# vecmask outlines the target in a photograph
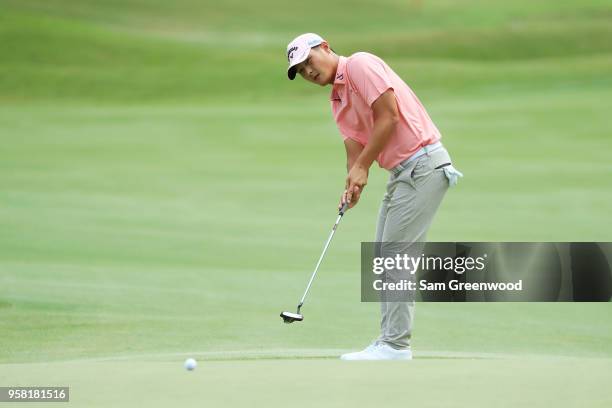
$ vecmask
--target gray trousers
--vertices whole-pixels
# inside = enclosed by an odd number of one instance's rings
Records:
[[[417,256],[422,252],[427,233],[436,212],[449,186],[449,182],[443,169],[435,169],[439,165],[452,162],[446,149],[442,148],[411,161],[399,174],[391,174],[386,187],[386,191],[380,209],[377,226],[376,241],[385,243],[402,242],[410,244],[410,252]],[[406,302],[398,301],[391,302],[381,299],[381,333],[378,340],[383,342],[396,349],[405,349],[410,347],[415,305],[414,299]]]

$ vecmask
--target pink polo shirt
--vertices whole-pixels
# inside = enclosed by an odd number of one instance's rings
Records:
[[[365,146],[368,142],[373,130],[373,111],[371,107],[374,101],[388,89],[393,89],[399,113],[399,122],[389,141],[377,158],[380,167],[390,169],[409,157],[422,147],[437,142],[442,136],[417,97],[404,81],[380,58],[372,54],[364,52],[358,52],[348,57],[340,56],[330,98],[333,115],[343,139],[350,138]]]

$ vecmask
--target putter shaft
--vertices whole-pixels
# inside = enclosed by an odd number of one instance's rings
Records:
[[[325,245],[314,270],[309,281],[305,291],[298,305],[297,310],[298,315],[300,310],[309,291],[313,281],[317,273],[319,267],[324,257],[334,235],[336,231],[340,221],[348,208],[348,204],[346,202],[340,210],[335,223]]]

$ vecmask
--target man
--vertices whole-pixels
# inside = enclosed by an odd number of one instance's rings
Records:
[[[352,209],[358,202],[368,179],[369,169],[374,161],[391,173],[379,214],[376,236],[376,241],[386,243],[407,242],[416,256],[420,253],[428,229],[448,187],[455,184],[461,175],[451,164],[450,157],[440,142],[441,135],[415,94],[395,72],[381,59],[371,53],[359,52],[347,57],[337,55],[325,40],[316,34],[306,33],[295,38],[287,47],[288,77],[292,81],[298,73],[307,81],[323,86],[331,85],[331,108],[346,149],[348,174],[340,202],[341,207],[346,201]],[[414,312],[414,301],[384,301],[384,296],[381,305],[381,336],[363,351],[341,355],[343,360],[410,360],[412,356],[410,345]],[[391,274],[390,279],[399,279]]]

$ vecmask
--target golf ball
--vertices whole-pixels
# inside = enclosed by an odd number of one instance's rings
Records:
[[[190,371],[194,370],[197,366],[197,364],[196,360],[192,358],[188,358],[185,362],[184,365],[185,369]]]

